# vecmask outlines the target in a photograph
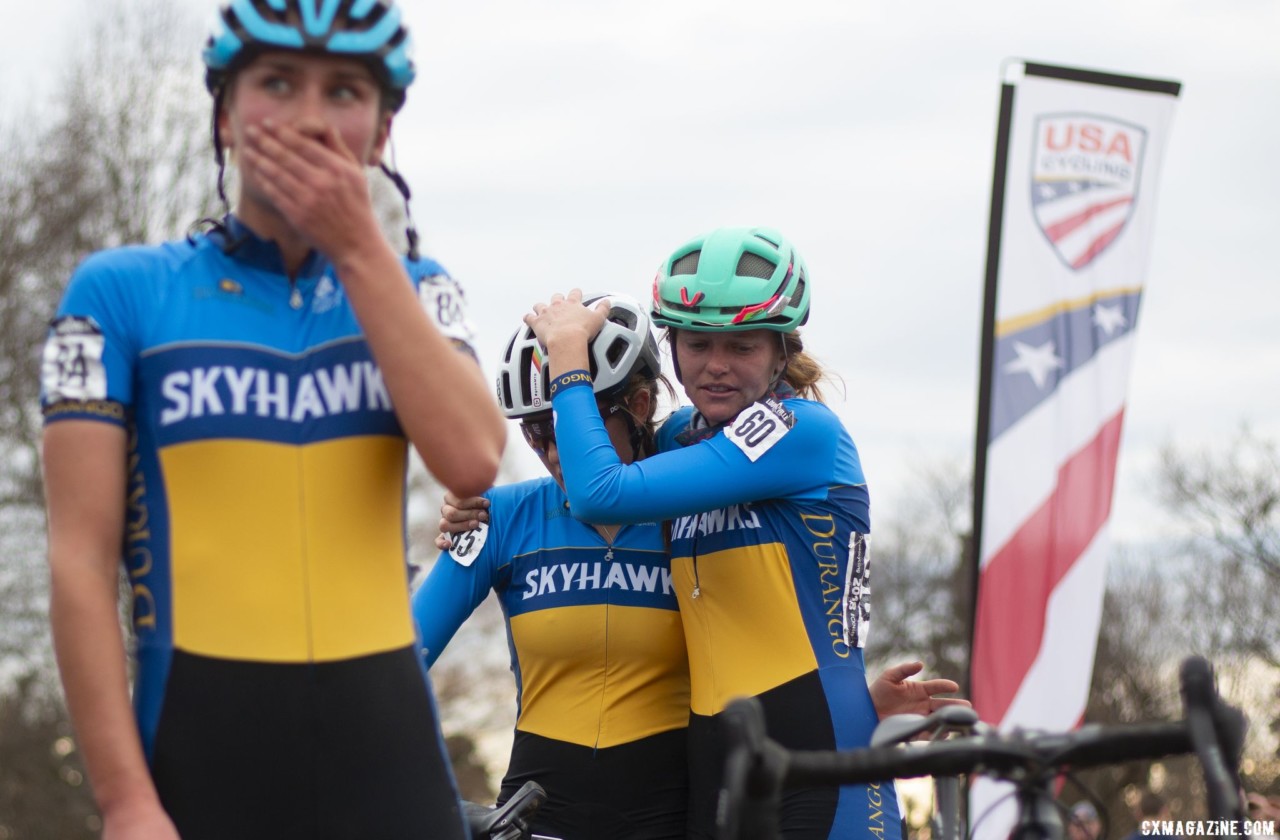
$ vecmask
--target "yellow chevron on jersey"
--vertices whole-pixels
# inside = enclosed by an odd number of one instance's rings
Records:
[[[681,686],[670,685],[669,669],[653,668],[652,661],[683,662],[685,653],[680,637],[680,617],[677,612],[604,604],[528,612],[511,618],[511,634],[521,666],[522,690],[518,730],[571,743],[603,749],[685,726],[688,715],[687,695]],[[609,651],[644,650],[645,656],[608,656]],[[547,656],[545,651],[555,651],[559,655]]]
[[[436,564],[412,600],[428,663],[433,662],[468,616],[491,592],[497,595],[507,620],[511,658],[518,694],[517,730],[568,744],[601,749],[626,744],[688,726],[689,672],[682,623],[661,528],[654,522],[621,527],[609,542],[594,528],[571,517],[563,491],[550,477],[488,490],[490,524],[482,539],[461,538]]]
[[[720,712],[733,699],[744,696],[756,696],[819,667],[803,618],[791,605],[797,602],[790,561],[784,544],[773,542],[747,545],[698,555],[696,565],[690,556],[672,557],[672,569],[681,611],[686,628],[691,673],[701,676],[692,682],[691,709],[696,714],[709,716]],[[700,596],[691,596],[696,586]]]
[[[144,744],[150,756],[175,651],[246,663],[332,663],[413,647],[404,523],[407,444],[385,384],[334,265],[313,251],[291,276],[285,273],[279,249],[229,216],[224,230],[158,246],[135,246],[96,253],[76,270],[45,344],[41,377],[45,421],[88,420],[125,425],[130,435],[124,559],[132,591],[139,664],[134,697]],[[462,292],[434,260],[404,260],[406,276],[439,330],[469,351]]]
[[[179,444],[162,450],[160,458],[170,503],[171,587],[175,646],[192,653],[239,660],[289,662],[334,660],[411,645],[414,635],[409,613],[387,607],[405,596],[401,515],[404,487],[402,468],[406,453],[403,440],[368,435],[295,447],[271,442],[220,439]],[[282,558],[304,558],[306,562],[282,562]],[[301,505],[299,491],[309,499]]]

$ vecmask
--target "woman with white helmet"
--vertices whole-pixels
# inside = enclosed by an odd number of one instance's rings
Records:
[[[822,403],[816,386],[824,372],[804,351],[796,329],[809,318],[811,283],[804,263],[788,239],[766,228],[722,228],[682,245],[662,265],[654,282],[652,312],[654,323],[668,327],[675,370],[692,404],[669,418],[659,435],[659,455],[630,464],[613,452],[590,400],[586,346],[601,324],[601,313],[583,305],[577,291],[536,306],[526,320],[550,353],[557,435],[577,443],[559,453],[572,515],[589,522],[668,521],[674,583],[685,630],[691,680],[690,757],[690,837],[715,837],[715,809],[725,757],[718,716],[735,696],[756,696],[764,708],[769,736],[792,749],[844,749],[867,745],[880,711],[922,711],[950,701],[932,695],[957,689],[950,681],[905,682],[918,663],[890,669],[869,692],[863,660],[869,618],[868,493],[855,446],[838,418]],[[788,791],[780,815],[782,833],[789,838],[894,838],[900,834],[899,815],[891,781],[883,784]]]
[[[67,700],[108,838],[462,838],[461,812],[417,649],[408,601],[403,518],[407,447],[411,443],[442,484],[464,495],[482,492],[495,476],[506,431],[471,353],[460,289],[432,259],[398,256],[377,225],[366,183],[367,167],[378,165],[414,71],[400,10],[389,0],[232,0],[223,7],[204,52],[220,174],[224,152],[236,163],[235,209],[205,233],[159,246],[119,248],[92,255],[77,269],[51,327],[41,369],[53,632]],[[122,558],[132,594],[136,670],[131,692],[116,601]]]
[[[545,787],[549,798],[532,819],[534,832],[571,840],[684,837],[687,799],[686,737],[689,703],[689,678],[681,624],[661,528],[653,522],[590,525],[570,516],[562,485],[559,447],[552,425],[547,357],[529,327],[521,325],[506,346],[498,382],[499,405],[508,418],[519,420],[524,437],[551,475],[486,492],[487,524],[455,536],[412,599],[427,664],[432,664],[466,618],[493,591],[502,606],[517,689],[518,714],[511,758],[499,800],[504,801],[530,779]],[[622,463],[637,462],[654,452],[654,416],[661,377],[657,343],[647,313],[628,297],[588,298],[608,309],[602,327],[588,347],[593,406]]]

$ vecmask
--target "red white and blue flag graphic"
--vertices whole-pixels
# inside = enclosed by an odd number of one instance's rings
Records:
[[[1039,228],[1066,266],[1075,271],[1087,267],[1117,239],[1132,214],[1141,171],[1147,131],[1102,115],[1054,114],[1036,117],[1031,187],[1032,205]]]
[[[985,315],[975,503],[979,565],[970,678],[971,699],[983,720],[1004,727],[1068,730],[1081,722],[1088,695],[1108,561],[1107,533],[1135,334],[1153,230],[1157,176],[1179,86],[1175,83],[1028,64],[1020,81],[1005,84],[997,159]],[[973,786],[970,812],[978,837],[1005,837],[1012,822],[1013,804],[1000,785],[983,780]]]

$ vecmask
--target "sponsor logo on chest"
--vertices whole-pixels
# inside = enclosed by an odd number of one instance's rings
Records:
[[[671,596],[673,592],[671,569],[627,562],[588,561],[554,564],[529,570],[526,574],[522,596],[524,600],[565,593],[614,589],[622,591]]]
[[[223,415],[243,415],[300,423],[331,416],[366,411],[392,412],[392,405],[380,371],[372,361],[354,361],[296,374],[254,366],[205,366],[169,372],[161,380],[162,405],[159,415],[160,426],[169,426],[189,419]]]
[[[761,523],[757,514],[749,504],[729,506],[699,514],[680,517],[673,521],[671,536],[672,540],[686,539],[745,529],[760,529]]]

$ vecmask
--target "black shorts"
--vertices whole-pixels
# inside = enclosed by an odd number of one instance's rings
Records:
[[[314,664],[283,664],[230,661],[174,652],[158,723],[151,769],[162,802],[184,840],[339,840],[425,840],[462,840],[466,837],[456,788],[439,731],[434,702],[420,662],[412,648],[340,661]]]
[[[834,732],[819,675],[815,671],[758,695],[765,714],[768,736],[790,749],[809,750],[832,750],[835,746]],[[692,714],[689,728],[689,755],[691,783],[689,837],[713,840],[717,836],[715,819],[727,748],[719,715],[707,716]],[[818,787],[784,791],[779,815],[780,825],[788,840],[827,840],[832,831],[838,803],[838,789],[834,787]]]
[[[569,840],[684,840],[688,789],[685,729],[677,729],[612,747],[597,749],[516,731],[510,766],[498,800],[503,803],[529,779],[537,782],[548,792],[548,799],[533,818],[535,832]]]

